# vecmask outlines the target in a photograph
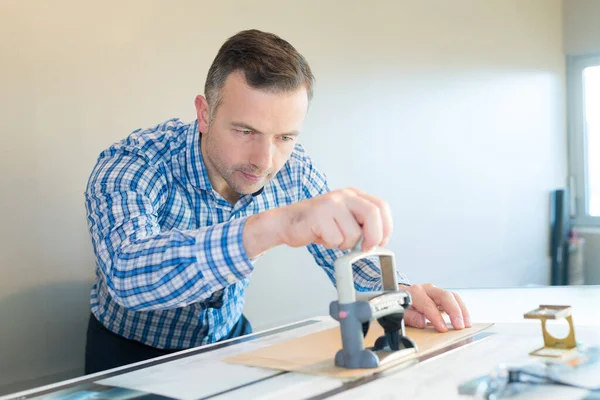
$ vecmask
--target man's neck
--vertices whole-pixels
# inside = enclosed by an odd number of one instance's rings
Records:
[[[229,188],[229,186],[226,186],[226,189],[220,191],[216,189],[214,190],[216,191],[226,200],[232,205],[236,204],[240,197],[240,195]]]

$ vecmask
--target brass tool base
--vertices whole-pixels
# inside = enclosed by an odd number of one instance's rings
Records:
[[[572,317],[572,308],[568,306],[541,305],[536,309],[524,314],[524,319],[540,319],[541,321],[544,342],[544,346],[529,353],[531,356],[555,358],[562,358],[573,354],[573,350],[576,350],[577,346],[575,338],[575,332]],[[564,338],[560,339],[553,336],[547,331],[546,324],[548,319],[561,319],[566,318],[569,325],[569,334]]]

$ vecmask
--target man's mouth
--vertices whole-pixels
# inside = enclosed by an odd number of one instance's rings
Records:
[[[250,174],[240,171],[240,172],[244,177],[247,180],[254,183],[261,181],[264,177],[264,175],[258,175]]]

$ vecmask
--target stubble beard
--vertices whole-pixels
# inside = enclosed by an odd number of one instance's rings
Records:
[[[228,167],[219,156],[219,152],[213,144],[210,135],[208,135],[206,143],[207,149],[206,155],[216,171],[233,191],[242,195],[252,194],[266,184],[270,177],[271,176],[261,172],[249,165]],[[245,178],[237,171],[241,171],[249,174],[265,176],[261,181],[254,184],[248,183],[244,185],[241,181]],[[238,172],[239,178],[236,179],[236,172]]]

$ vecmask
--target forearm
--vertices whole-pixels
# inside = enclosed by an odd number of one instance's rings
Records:
[[[99,249],[99,257],[104,263],[103,269],[111,295],[120,304],[132,310],[148,310],[174,308],[205,300],[212,294],[249,276],[253,267],[243,247],[242,234],[246,220],[233,220],[228,222],[190,231],[174,230],[160,233],[129,242],[118,242],[118,236],[123,232],[118,230],[103,242],[106,244]],[[117,248],[112,249],[112,243],[119,243]]]
[[[283,213],[281,209],[273,209],[252,216],[248,218],[243,230],[243,244],[247,254],[250,259],[254,259],[274,247],[283,244],[280,233],[280,228],[282,223]]]

